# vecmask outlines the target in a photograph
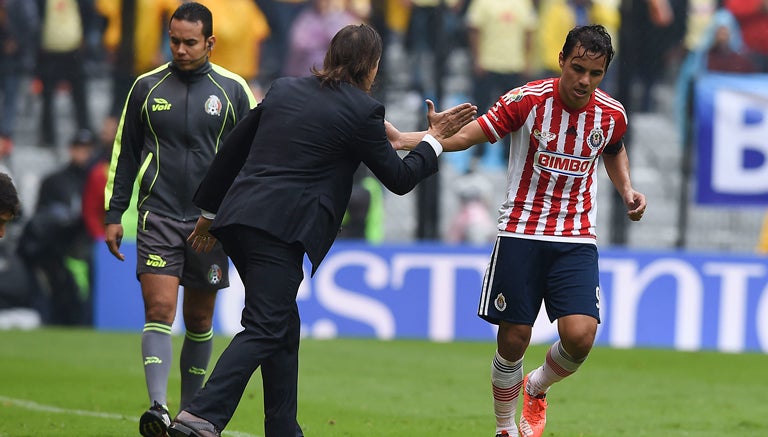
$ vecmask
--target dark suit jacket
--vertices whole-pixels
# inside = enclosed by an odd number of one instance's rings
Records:
[[[313,274],[336,238],[350,197],[355,169],[363,162],[390,192],[406,194],[420,181],[437,172],[438,160],[432,146],[423,141],[406,156],[401,159],[386,138],[383,105],[358,88],[345,83],[334,87],[322,86],[316,77],[277,79],[271,86],[262,103],[238,124],[221,147],[195,195],[194,203],[204,210],[217,213],[210,231],[216,236],[216,230],[229,225],[245,225],[265,231],[288,243],[301,243],[313,265]]]

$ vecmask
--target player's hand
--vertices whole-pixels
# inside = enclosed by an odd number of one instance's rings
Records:
[[[123,226],[120,224],[107,224],[105,227],[105,241],[110,252],[114,256],[121,261],[125,261],[125,256],[119,251],[120,247],[123,236]]]
[[[427,117],[429,125],[428,132],[439,141],[446,139],[458,132],[461,128],[474,119],[477,112],[477,107],[469,103],[464,103],[453,107],[441,112],[435,112],[434,103],[427,98],[426,102],[428,109]]]
[[[646,209],[647,205],[645,196],[643,194],[633,190],[632,190],[624,196],[624,201],[626,205],[628,210],[627,214],[631,221],[639,221],[642,217]]]
[[[210,252],[214,246],[217,240],[209,233],[209,229],[213,221],[201,216],[198,220],[193,231],[188,238],[187,241],[196,252]]]

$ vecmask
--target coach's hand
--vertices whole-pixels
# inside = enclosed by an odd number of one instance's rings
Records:
[[[384,122],[385,130],[388,140],[392,146],[396,150],[406,150],[405,146],[401,140],[402,136],[401,132],[393,125],[389,122],[385,120]]]
[[[201,216],[198,220],[193,231],[188,238],[187,241],[196,252],[210,252],[214,246],[217,240],[209,233],[209,229],[213,221]]]
[[[125,256],[119,251],[124,232],[122,224],[107,224],[105,227],[105,241],[110,252],[114,256],[121,261],[125,261]]]

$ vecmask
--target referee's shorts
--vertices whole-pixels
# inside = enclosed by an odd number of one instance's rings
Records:
[[[229,261],[220,242],[216,242],[212,250],[207,253],[197,253],[186,240],[195,228],[196,221],[182,222],[147,211],[140,211],[137,232],[137,263],[136,272],[137,276],[147,273],[174,276],[178,277],[182,286],[198,289],[214,291],[229,286],[228,270],[229,266]]]

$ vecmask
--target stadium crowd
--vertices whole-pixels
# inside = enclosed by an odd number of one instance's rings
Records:
[[[617,51],[616,66],[601,87],[624,102],[630,114],[659,111],[658,86],[674,87],[682,141],[690,141],[686,130],[690,119],[689,90],[697,75],[705,71],[768,72],[768,1],[756,0],[508,0],[201,0],[214,14],[217,43],[210,59],[246,78],[258,100],[277,76],[307,74],[337,29],[348,23],[369,22],[382,33],[386,49],[373,95],[388,103],[388,114],[411,122],[410,111],[420,110],[424,98],[471,101],[485,112],[492,97],[529,80],[552,76],[559,43],[571,27],[595,22],[605,25],[613,37]],[[82,254],[83,239],[103,240],[100,191],[106,179],[104,173],[125,97],[137,75],[170,60],[167,45],[168,18],[182,0],[1,0],[0,5],[0,167],[13,176],[22,197],[22,216],[9,226],[8,237],[0,242],[0,253],[7,261],[0,290],[0,308],[27,307],[39,309],[42,323],[90,325],[89,256]],[[25,250],[22,236],[38,212],[43,178],[70,165],[70,145],[92,132],[77,178],[59,187],[67,201],[85,205],[71,223],[50,224],[51,229],[69,229],[67,236],[80,236],[58,242],[65,273],[51,275],[16,253]],[[452,161],[459,174],[472,175],[473,185],[454,189],[448,202],[456,206],[456,224],[449,217],[438,236],[448,242],[480,243],[490,241],[494,233],[458,226],[488,226],[488,219],[472,221],[459,211],[471,191],[473,209],[485,207],[492,217],[497,207],[491,201],[489,168],[503,167],[508,153],[504,147],[478,145],[466,161]],[[64,286],[77,316],[57,316],[47,309]],[[383,227],[384,209],[380,199],[374,212],[357,215]],[[18,154],[34,157],[41,165],[26,166]],[[387,235],[369,228],[379,242]]]

